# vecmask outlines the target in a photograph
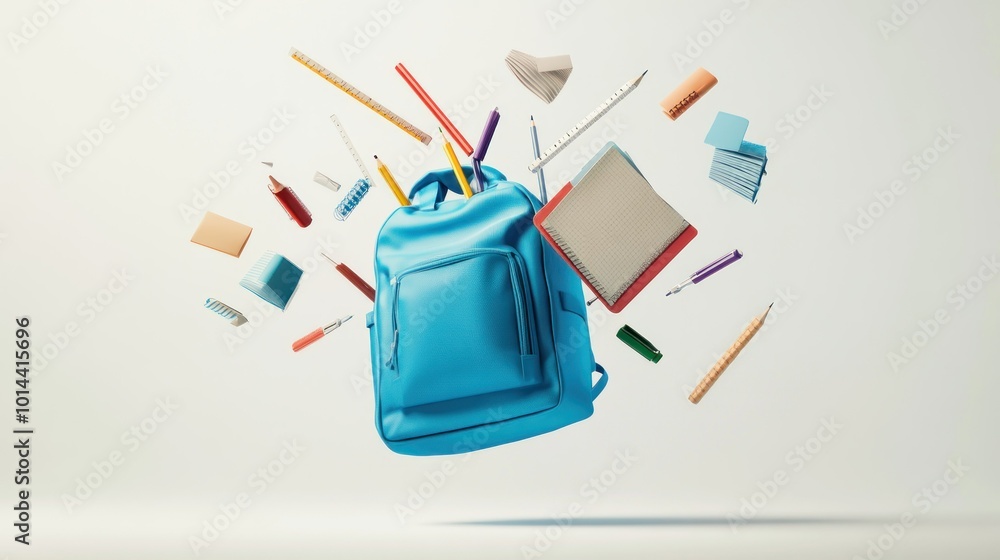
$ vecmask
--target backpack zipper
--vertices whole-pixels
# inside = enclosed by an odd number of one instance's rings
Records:
[[[525,283],[520,262],[515,253],[509,252],[507,256],[511,272],[512,290],[515,296],[515,303],[519,324],[519,335],[521,351],[521,355],[529,355],[533,353],[532,349],[530,327],[530,323],[527,319],[528,315],[528,311],[527,298],[525,292]]]

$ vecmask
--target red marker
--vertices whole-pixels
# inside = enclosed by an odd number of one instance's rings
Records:
[[[271,191],[277,200],[289,215],[299,226],[304,228],[311,224],[312,220],[311,214],[302,202],[290,188],[277,181],[274,177],[269,175],[268,177],[272,184],[267,186]]]

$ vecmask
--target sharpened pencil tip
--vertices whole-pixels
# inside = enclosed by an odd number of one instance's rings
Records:
[[[759,319],[763,321],[768,315],[773,306],[774,302],[772,302],[765,311],[761,313],[758,317]]]

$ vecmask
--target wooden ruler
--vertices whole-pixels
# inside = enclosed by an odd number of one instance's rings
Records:
[[[430,136],[373,99],[369,96],[296,49],[292,48],[289,53],[291,57],[302,64],[325,80],[343,91],[427,146],[432,141]]]

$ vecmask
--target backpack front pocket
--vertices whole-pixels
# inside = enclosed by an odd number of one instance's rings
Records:
[[[540,381],[538,358],[535,346],[532,309],[520,256],[514,252],[497,249],[476,249],[433,260],[403,271],[391,279],[392,301],[392,338],[387,355],[383,356],[385,366],[379,389],[384,409],[394,410],[455,400],[533,385]]]

